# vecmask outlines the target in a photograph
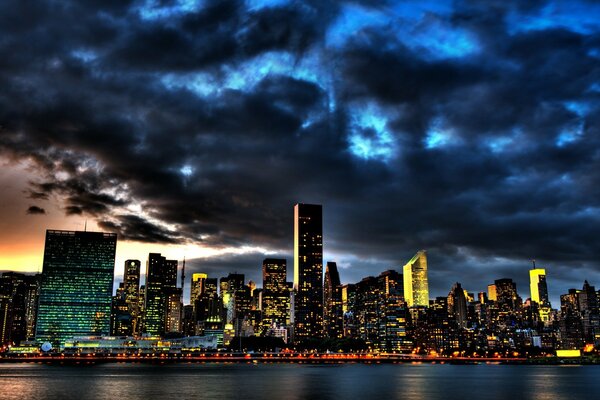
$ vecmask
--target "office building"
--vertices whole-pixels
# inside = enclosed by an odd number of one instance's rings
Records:
[[[263,289],[261,293],[262,301],[262,320],[261,324],[263,333],[267,335],[270,332],[275,332],[270,328],[287,327],[290,323],[290,296],[287,284],[287,263],[285,259],[278,259],[268,258],[263,261],[262,267],[263,277]]]
[[[295,294],[294,317],[294,341],[298,342],[311,337],[322,337],[323,333],[323,267],[322,258],[323,254],[322,219],[322,205],[316,205],[299,203],[294,206],[294,290]]]
[[[36,340],[51,343],[55,346],[62,346],[66,340],[76,336],[107,336],[110,331],[110,319],[115,256],[117,236],[111,233],[47,230],[46,234],[40,294],[36,328]]]
[[[163,336],[166,331],[166,319],[169,297],[177,287],[177,272],[178,262],[175,260],[169,260],[157,253],[150,253],[148,258],[146,271],[145,300],[144,331],[151,336]]]
[[[417,252],[409,262],[404,265],[403,269],[404,291],[404,297],[406,302],[409,307],[421,306],[426,308],[429,304],[428,276],[427,271],[427,259],[425,249]]]

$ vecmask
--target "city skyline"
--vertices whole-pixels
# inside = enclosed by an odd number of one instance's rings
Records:
[[[187,259],[188,278],[198,271],[220,276],[234,270],[259,283],[263,258],[286,258],[291,271],[293,242],[291,205],[300,202],[324,205],[324,262],[335,261],[343,283],[402,266],[419,249],[428,249],[430,295],[445,295],[449,281],[460,281],[463,288],[484,288],[492,279],[513,278],[521,292],[530,286],[528,271],[532,258],[547,272],[551,304],[558,304],[559,288],[580,287],[579,278],[600,283],[600,200],[599,65],[600,5],[590,0],[562,0],[482,2],[430,0],[415,2],[373,1],[299,2],[283,0],[250,0],[93,3],[40,1],[35,11],[9,0],[0,5],[0,120],[0,271],[41,271],[45,229],[106,231],[119,234],[116,277],[121,280],[125,259],[145,259],[149,253],[160,253],[168,259]]]
[[[243,274],[231,273],[218,279],[203,273],[193,273],[189,290],[191,303],[186,305],[183,298],[185,282],[185,258],[179,271],[179,262],[153,252],[148,255],[145,283],[140,282],[141,261],[128,259],[125,263],[126,277],[112,296],[117,234],[104,232],[47,230],[44,252],[44,266],[41,276],[28,276],[11,272],[2,274],[0,284],[0,336],[3,350],[27,352],[40,346],[68,352],[91,348],[113,351],[133,345],[139,352],[154,346],[165,350],[177,346],[225,348],[242,350],[242,338],[255,338],[257,346],[304,348],[330,346],[340,350],[351,343],[365,350],[399,354],[460,355],[466,351],[487,356],[496,350],[537,355],[547,352],[592,352],[600,338],[600,292],[585,279],[582,289],[571,288],[560,296],[560,308],[551,308],[545,270],[531,263],[529,297],[519,295],[516,283],[510,278],[495,279],[484,291],[470,292],[456,280],[447,296],[430,297],[428,289],[428,263],[426,250],[420,250],[403,266],[402,271],[386,270],[375,276],[368,276],[353,284],[342,284],[335,261],[323,265],[323,214],[321,205],[298,203],[294,207],[294,282],[287,282],[286,259],[265,258],[262,264],[263,288],[259,288]]]

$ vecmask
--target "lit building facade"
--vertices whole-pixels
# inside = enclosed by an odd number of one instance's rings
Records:
[[[131,317],[131,335],[138,336],[141,332],[141,316],[139,304],[140,304],[140,278],[141,262],[138,260],[126,260],[124,266],[124,292],[125,302],[127,306],[127,310]]]
[[[144,320],[144,332],[151,336],[163,336],[166,331],[166,319],[168,300],[169,295],[177,288],[177,270],[178,262],[175,260],[169,260],[157,253],[150,253],[148,258],[146,272]]]
[[[531,301],[536,302],[539,308],[539,315],[543,323],[544,322],[548,322],[551,308],[548,292],[545,269],[535,268],[529,271],[530,279],[530,289]]]
[[[47,230],[46,234],[42,277],[36,328],[36,341],[49,342],[56,346],[61,346],[73,336],[108,335],[110,331],[110,319],[115,256],[117,236],[111,233]]]
[[[294,289],[295,293],[294,318],[294,341],[299,341],[312,337],[323,337],[323,259],[322,214],[322,205],[316,205],[299,203],[294,206]]]
[[[409,307],[420,306],[426,308],[429,304],[428,275],[427,270],[427,259],[425,250],[419,250],[409,262],[404,265],[403,269],[404,291],[404,297]]]
[[[262,329],[267,336],[270,332],[274,332],[273,328],[288,326],[290,323],[290,296],[287,284],[287,263],[285,259],[277,259],[269,258],[264,260],[262,265],[263,279],[263,289],[261,293],[262,301]]]

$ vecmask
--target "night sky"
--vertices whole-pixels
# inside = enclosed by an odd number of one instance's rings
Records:
[[[146,260],[148,251],[161,251],[172,258],[188,257],[187,272],[202,271],[217,278],[235,270],[262,284],[260,265],[265,256],[286,256],[292,273],[293,205],[298,202],[324,204],[324,261],[338,261],[342,282],[349,283],[391,268],[399,269],[419,248],[428,250],[431,296],[446,295],[454,281],[475,293],[497,278],[513,277],[523,298],[529,297],[528,274],[532,259],[547,270],[551,299],[557,308],[557,296],[587,280],[600,287],[600,5],[593,1],[297,1],[3,1],[0,7],[0,270],[39,271],[46,228],[83,229],[86,219],[89,229],[118,232],[117,276],[126,257]]]

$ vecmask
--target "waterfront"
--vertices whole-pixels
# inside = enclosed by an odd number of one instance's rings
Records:
[[[463,399],[483,396],[487,400],[515,398],[544,400],[597,398],[600,393],[600,380],[596,379],[599,370],[593,366],[458,365],[422,364],[319,364],[315,365],[279,364],[196,363],[155,365],[120,363],[83,366],[24,363],[20,364],[0,364],[0,398],[9,400],[18,399],[180,399],[351,399]]]

